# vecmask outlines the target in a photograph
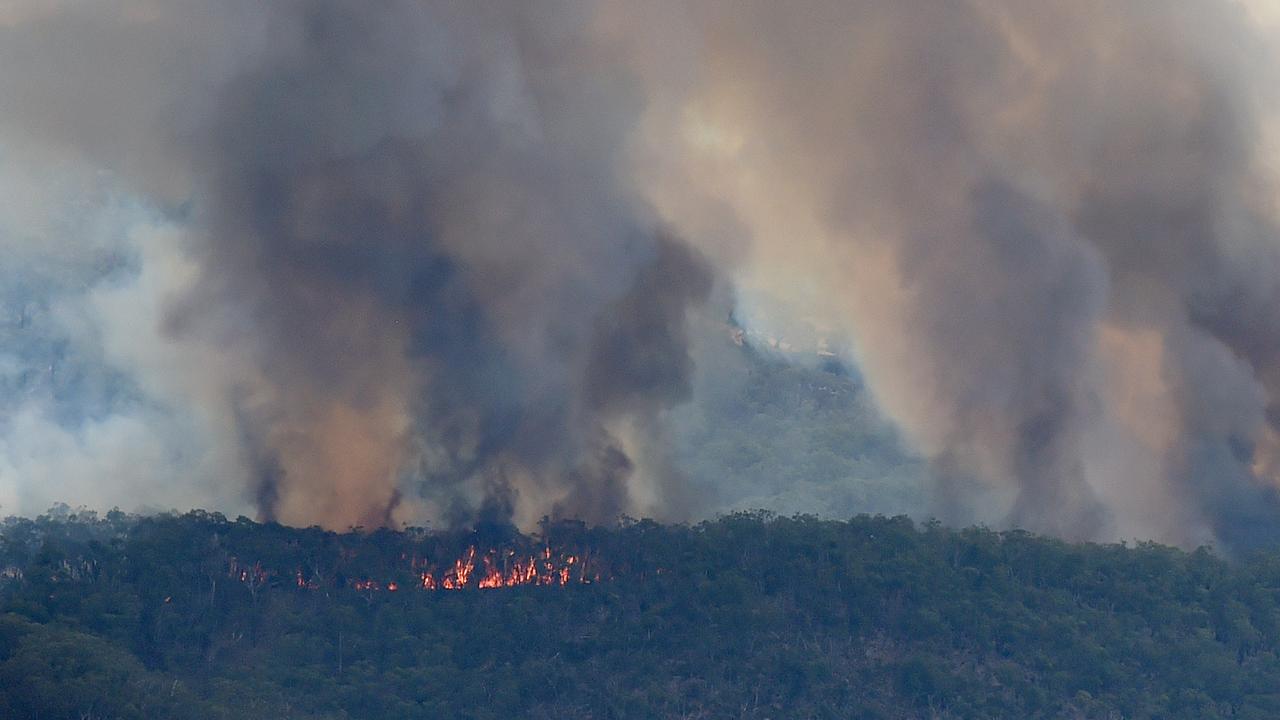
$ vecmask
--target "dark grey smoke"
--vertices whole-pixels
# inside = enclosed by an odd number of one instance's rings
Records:
[[[662,408],[689,398],[685,314],[709,292],[709,269],[677,240],[659,235],[640,201],[619,185],[618,159],[629,128],[624,116],[599,118],[638,107],[625,71],[573,29],[582,20],[568,7],[533,14],[518,3],[490,12],[463,12],[460,37],[434,48],[423,41],[453,13],[420,3],[361,4],[324,2],[301,5],[276,19],[294,39],[289,52],[233,79],[214,105],[212,144],[196,164],[213,170],[198,195],[208,203],[201,225],[209,231],[202,289],[174,320],[174,333],[222,333],[205,308],[237,306],[238,322],[271,390],[283,396],[247,412],[255,433],[273,441],[283,472],[259,476],[271,488],[263,513],[290,516],[290,493],[300,493],[326,517],[346,517],[354,500],[366,525],[391,520],[404,484],[429,496],[443,487],[478,482],[484,509],[512,514],[522,492],[586,519],[607,519],[629,508],[627,477],[637,469],[608,424],[634,415],[646,429]],[[370,463],[331,474],[305,457],[335,446]],[[343,422],[329,426],[330,403],[351,410],[359,424],[376,424],[367,439]],[[403,437],[435,445],[423,458],[392,444],[401,421]],[[334,503],[322,498],[331,483]]]
[[[422,516],[528,520],[552,509],[599,521],[633,509],[632,483],[672,484],[665,461],[644,458],[663,409],[691,397],[685,315],[709,295],[710,266],[673,236],[662,233],[642,197],[626,186],[622,158],[643,100],[627,67],[589,33],[590,12],[576,4],[318,1],[271,4],[179,2],[168,7],[122,2],[115,10],[154,15],[134,22],[87,7],[42,14],[3,38],[47,58],[83,40],[102,66],[75,69],[130,89],[142,105],[121,114],[142,117],[140,158],[117,157],[116,117],[69,120],[75,127],[42,129],[127,175],[127,180],[167,202],[154,177],[179,171],[190,193],[176,196],[196,235],[197,282],[169,311],[164,331],[176,342],[231,350],[233,367],[222,394],[230,409],[260,515],[295,523],[378,525]],[[41,66],[23,61],[23,73],[5,71],[10,86],[30,82],[32,99],[52,107],[9,108],[21,122],[75,103],[35,81]],[[165,31],[204,21],[225,33],[190,50],[207,57],[176,63]],[[111,66],[136,54],[169,64],[169,70]],[[245,45],[227,68],[213,65],[223,46]]]

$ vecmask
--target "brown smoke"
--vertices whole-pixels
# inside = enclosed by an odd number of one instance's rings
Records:
[[[1278,45],[1245,6],[1233,0],[962,0],[940,4],[899,0],[449,2],[283,2],[106,0],[62,7],[19,2],[0,23],[0,121],[12,136],[109,169],[186,229],[197,278],[165,307],[167,340],[207,359],[181,379],[234,444],[263,515],[294,523],[375,524],[415,518],[532,520],[546,511],[603,519],[627,511],[681,516],[688,489],[664,449],[668,409],[696,398],[687,323],[720,278],[785,299],[803,322],[826,329],[863,370],[878,400],[930,460],[945,519],[1019,525],[1074,538],[1150,537],[1187,544],[1213,540],[1238,548],[1275,540],[1280,526],[1280,241],[1273,136]]]
[[[879,398],[935,462],[941,514],[956,520],[1008,522],[1071,537],[1149,536],[1190,544],[1214,537],[1232,547],[1275,539],[1279,506],[1272,466],[1280,353],[1280,232],[1275,211],[1276,179],[1267,171],[1261,132],[1277,73],[1274,51],[1240,5],[1228,2],[998,2],[920,3],[865,0],[803,3],[700,3],[677,23],[694,27],[698,68],[646,123],[654,136],[681,137],[680,151],[643,165],[653,177],[655,202],[682,228],[717,227],[707,208],[728,206],[753,237],[755,258],[744,277],[846,330]],[[651,37],[633,45],[642,65],[657,76],[673,70],[650,53]],[[639,21],[630,9],[617,7],[619,28]],[[1135,419],[1136,403],[1161,414]],[[823,288],[817,293],[796,292],[806,282]],[[699,191],[672,185],[690,178]]]

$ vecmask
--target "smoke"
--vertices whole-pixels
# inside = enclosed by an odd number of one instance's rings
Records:
[[[719,346],[690,334],[728,314],[719,297],[772,297],[858,365],[878,401],[929,461],[936,486],[934,512],[951,521],[1018,525],[1073,538],[1141,537],[1242,547],[1280,539],[1280,240],[1276,14],[1264,1],[1184,0],[912,3],[899,0],[626,2],[252,2],[196,0],[32,3],[0,7],[0,143],[17,178],[44,164],[71,178],[98,174],[145,207],[145,223],[107,243],[120,268],[90,272],[90,292],[67,290],[58,328],[131,382],[149,421],[170,433],[151,462],[194,487],[234,487],[267,518],[334,526],[495,517],[529,523],[545,512],[601,519],[625,513],[688,517],[699,505],[669,452],[669,410],[700,399],[692,359],[714,364]],[[3,487],[28,488],[32,470],[13,469]]]
[[[590,12],[569,2],[534,10],[519,3],[210,3],[175,3],[123,2],[20,9],[0,39],[3,95],[18,100],[3,113],[13,137],[107,167],[126,185],[180,220],[184,256],[196,269],[183,288],[160,299],[159,336],[122,363],[166,385],[158,394],[175,403],[193,399],[212,421],[216,449],[233,448],[232,473],[243,476],[260,517],[298,524],[316,522],[335,527],[485,516],[528,523],[547,511],[601,520],[629,511],[653,513],[651,487],[677,484],[655,441],[662,410],[690,396],[685,316],[709,295],[712,273],[701,257],[669,234],[621,174],[628,131],[643,102],[626,67],[589,33]],[[151,356],[176,349],[191,361],[162,367]]]
[[[847,331],[855,355],[882,404],[932,460],[938,490],[935,511],[952,521],[1006,523],[1079,538],[1150,537],[1187,544],[1217,540],[1232,548],[1277,540],[1276,431],[1280,238],[1273,140],[1278,45],[1246,7],[1230,2],[969,2],[936,4],[868,1],[793,4],[704,2],[673,23],[697,27],[696,73],[645,122],[651,137],[681,137],[680,150],[644,164],[654,203],[680,227],[715,231],[726,206],[753,239],[741,282],[794,300],[806,316]],[[649,37],[631,46],[652,78],[679,72],[649,52]],[[619,28],[645,20],[618,6]]]

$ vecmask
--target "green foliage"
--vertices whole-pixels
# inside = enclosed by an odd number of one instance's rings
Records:
[[[861,517],[845,522],[744,512],[692,527],[631,520],[611,529],[547,522],[535,538],[494,526],[467,533],[387,532],[341,534],[228,519],[216,514],[104,519],[66,514],[5,522],[0,537],[0,718],[641,718],[654,717],[837,718],[1272,718],[1280,716],[1280,557],[1269,554],[1227,563],[1204,550],[1188,553],[1156,545],[1071,544],[1015,532],[918,526],[905,518]],[[468,545],[525,550],[550,546],[592,558],[600,583],[450,591],[412,589],[420,558],[456,558]],[[361,579],[398,583],[399,591],[353,589]]]

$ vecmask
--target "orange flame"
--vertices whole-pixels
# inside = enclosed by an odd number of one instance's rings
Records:
[[[474,560],[476,552],[474,546],[469,548],[465,557],[455,560],[453,568],[445,574],[442,584],[445,589],[460,589],[465,588],[475,567]]]
[[[400,559],[411,567],[416,581],[407,586],[429,591],[446,590],[512,588],[522,586],[561,586],[599,582],[602,574],[592,566],[590,558],[579,555],[554,552],[549,546],[529,555],[522,555],[511,549],[503,551],[493,550],[480,554],[475,546],[470,546],[442,572],[437,572],[427,559],[402,554]],[[228,575],[253,589],[275,584],[273,578],[290,575],[263,568],[259,562],[249,565],[229,557]],[[360,592],[398,592],[401,588],[403,578],[385,582],[368,578],[351,580],[350,587]],[[298,567],[292,575],[292,585],[299,589],[316,590],[321,587],[318,577],[308,578],[303,569]]]

